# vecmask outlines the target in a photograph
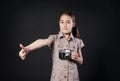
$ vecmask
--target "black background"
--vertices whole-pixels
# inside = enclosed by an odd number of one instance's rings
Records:
[[[10,81],[49,81],[51,72],[52,62],[51,57],[51,53],[50,49],[46,46],[39,49],[31,52],[27,57],[25,61],[23,61],[19,58],[18,54],[20,50],[19,44],[21,43],[26,46],[34,41],[39,38],[46,38],[51,34],[55,34],[59,32],[58,19],[59,14],[63,11],[71,11],[76,15],[77,25],[79,29],[81,37],[85,45],[85,46],[82,50],[83,54],[84,62],[82,65],[78,65],[79,72],[81,81],[120,81],[120,72],[119,67],[120,69],[119,63],[120,59],[119,44],[119,29],[118,31],[119,23],[119,5],[117,1],[113,0],[112,1],[106,0],[63,0],[55,1],[53,0],[45,1],[38,0],[40,1],[30,1],[32,0],[24,1],[15,0],[13,1],[3,1],[0,3],[1,5],[1,17],[2,21],[1,26],[1,65],[0,74],[3,76],[0,76],[1,79]]]

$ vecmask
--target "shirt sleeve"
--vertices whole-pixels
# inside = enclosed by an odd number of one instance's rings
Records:
[[[49,35],[48,39],[52,41],[50,42],[52,43],[48,44],[48,47],[52,48],[53,44],[55,40],[55,35]]]
[[[80,46],[81,48],[85,46],[81,38],[80,42]]]

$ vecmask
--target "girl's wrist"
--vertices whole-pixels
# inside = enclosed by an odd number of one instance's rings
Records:
[[[26,54],[30,53],[28,52],[30,51],[28,46],[24,48],[26,48]]]

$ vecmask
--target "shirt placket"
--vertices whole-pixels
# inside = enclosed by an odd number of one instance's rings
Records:
[[[67,77],[67,81],[69,81],[69,60],[66,65],[66,67],[65,67],[67,72],[66,73]],[[66,44],[65,45],[66,49],[69,49],[70,47],[69,41],[67,40],[66,39]]]

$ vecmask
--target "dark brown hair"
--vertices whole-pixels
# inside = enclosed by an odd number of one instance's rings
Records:
[[[62,12],[59,17],[59,20],[62,15],[67,15],[71,17],[74,23],[76,24],[75,16],[72,12]],[[78,28],[77,28],[75,24],[75,28],[74,26],[72,29],[72,33],[74,37],[75,35],[75,37],[80,38],[80,36]]]

